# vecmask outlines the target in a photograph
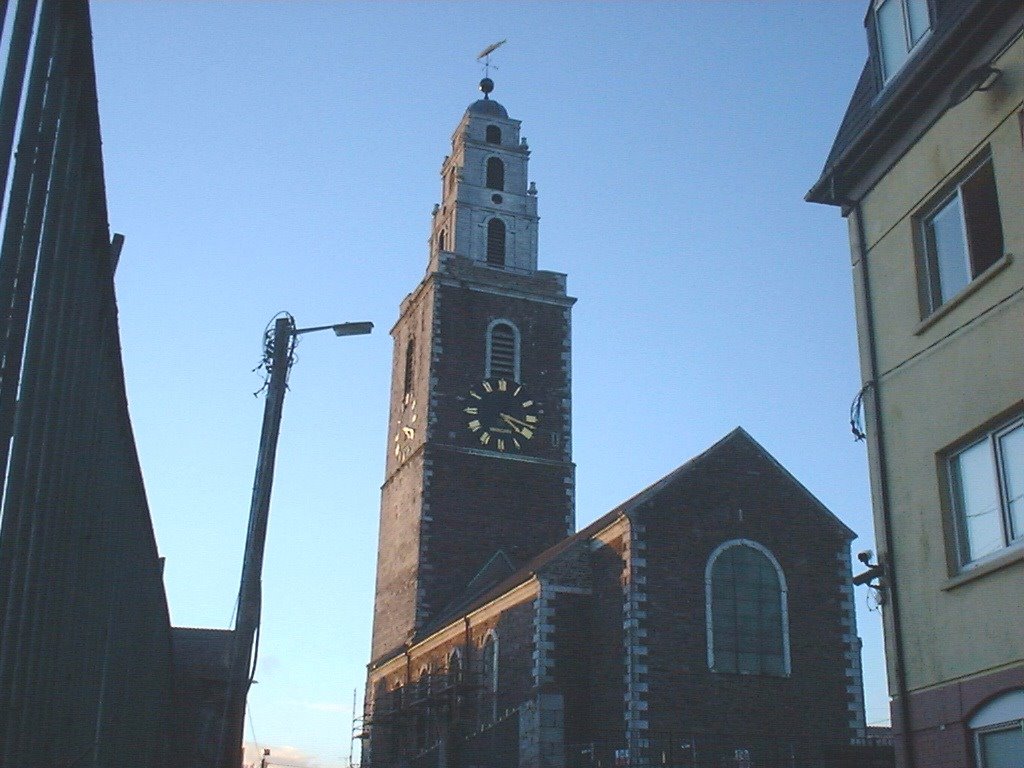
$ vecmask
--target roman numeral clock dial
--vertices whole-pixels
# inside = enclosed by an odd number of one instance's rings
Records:
[[[540,409],[522,384],[501,378],[492,378],[484,381],[469,390],[466,406],[463,410],[466,418],[466,427],[482,447],[501,452],[517,452],[525,449],[536,434],[540,423]]]
[[[394,446],[393,451],[396,458],[399,462],[404,462],[411,455],[416,435],[416,423],[418,416],[416,412],[416,400],[407,393],[403,399],[403,409],[398,418],[393,442]]]

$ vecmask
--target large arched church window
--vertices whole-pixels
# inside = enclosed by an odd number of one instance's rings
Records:
[[[488,328],[486,342],[486,353],[485,378],[503,378],[515,381],[520,381],[520,336],[517,327],[507,320],[500,319],[492,321]]]
[[[506,228],[504,223],[501,219],[493,218],[488,221],[487,230],[487,239],[486,260],[489,265],[503,267],[505,266],[506,258]]]
[[[505,166],[501,159],[495,157],[491,157],[487,159],[486,170],[486,187],[495,190],[504,191]]]
[[[709,558],[706,571],[708,666],[716,672],[787,676],[790,672],[786,583],[781,568],[768,550],[755,542],[742,539],[723,543]]]
[[[482,699],[480,709],[481,718],[485,722],[491,722],[495,720],[497,715],[498,667],[498,638],[496,632],[490,631],[486,637],[481,652],[481,689]]]
[[[501,144],[501,130],[499,126],[493,125],[487,125],[485,133],[485,138],[488,143],[497,144]]]

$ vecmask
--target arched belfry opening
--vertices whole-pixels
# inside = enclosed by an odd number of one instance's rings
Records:
[[[503,191],[505,186],[505,166],[502,160],[496,157],[491,157],[487,159],[486,168],[486,187],[494,190]]]
[[[493,218],[488,222],[487,229],[487,240],[486,261],[490,266],[504,267],[506,264],[506,228],[504,223],[501,219]]]

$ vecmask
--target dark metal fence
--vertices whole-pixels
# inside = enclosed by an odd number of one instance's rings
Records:
[[[121,238],[111,241],[108,227],[88,4],[83,0],[22,0],[1,6],[8,54],[0,102],[0,176],[4,221],[0,250],[0,469],[4,470],[0,530],[0,765],[21,768],[37,766],[166,766],[171,654],[169,621],[155,543],[125,397],[113,279]]]
[[[566,768],[631,768],[637,766],[649,766],[653,768],[892,768],[894,762],[892,746],[868,746],[839,742],[832,743],[791,738],[785,734],[760,738],[703,733],[680,732],[647,733],[643,747],[626,748],[621,734],[608,734],[606,738],[596,737],[593,741],[565,744]]]

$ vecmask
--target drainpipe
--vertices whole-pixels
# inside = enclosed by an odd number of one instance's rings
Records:
[[[877,459],[880,489],[881,512],[885,550],[885,559],[879,558],[879,562],[884,566],[891,612],[893,657],[892,664],[900,716],[904,731],[902,739],[907,768],[915,768],[916,764],[913,743],[905,668],[905,658],[898,593],[895,587],[896,568],[888,467],[885,447],[879,379],[879,368],[872,305],[867,248],[861,202],[852,203],[852,209],[856,219],[858,250],[861,266],[865,329],[868,336],[871,402],[876,418],[868,431]]]

